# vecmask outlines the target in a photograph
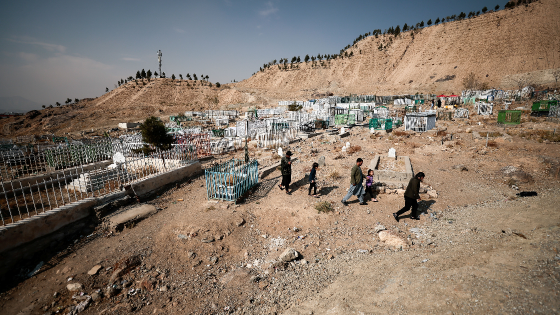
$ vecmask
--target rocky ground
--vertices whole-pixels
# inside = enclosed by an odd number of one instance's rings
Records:
[[[559,192],[560,146],[540,136],[543,130],[552,130],[558,125],[541,118],[526,121],[520,126],[504,128],[478,116],[468,121],[438,122],[438,130],[420,134],[398,130],[371,135],[367,128],[354,127],[346,139],[323,134],[289,145],[296,159],[293,166],[294,193],[288,195],[278,188],[280,173],[276,170],[260,180],[260,184],[244,201],[237,204],[207,200],[204,175],[189,179],[153,199],[140,201],[159,209],[156,214],[121,231],[113,231],[104,224],[91,225],[95,231],[73,241],[68,247],[46,262],[37,273],[0,293],[1,314],[228,314],[276,314],[469,313],[556,313],[560,308],[558,293],[560,277],[560,216],[558,212]],[[347,208],[340,203],[349,185],[349,171],[358,156],[364,159],[364,173],[375,155],[385,155],[392,146],[400,156],[409,156],[415,172],[424,171],[427,176],[422,196],[420,221],[412,221],[405,214],[398,224],[390,215],[404,205],[401,187],[382,187],[378,200],[362,207],[353,196]],[[307,196],[306,175],[312,164],[323,156],[326,164],[318,170],[320,199]],[[251,157],[259,160],[261,170],[280,161],[272,151],[250,148]],[[242,151],[205,162],[204,168],[236,156],[242,158]],[[327,201],[333,210],[319,213],[315,208],[318,203]],[[537,197],[517,197],[519,191],[537,191]],[[346,141],[356,148],[352,154],[341,152]],[[139,205],[134,204],[118,210],[122,212]],[[492,134],[486,147],[486,131]],[[28,273],[27,265],[20,274]]]

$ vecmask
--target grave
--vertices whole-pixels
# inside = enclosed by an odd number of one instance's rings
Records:
[[[240,160],[233,159],[226,162],[215,166],[209,169],[205,170],[206,187],[208,199],[216,199],[230,201],[236,201],[254,186],[258,184],[258,162],[255,160],[246,163]]]
[[[423,112],[419,113],[407,113],[405,117],[404,123],[405,127],[405,132],[410,130],[418,132],[423,132],[428,131],[435,128],[436,116],[434,112]]]
[[[498,115],[497,122],[501,124],[520,124],[521,122],[521,111],[519,110],[499,110]]]
[[[409,156],[403,156],[393,157],[376,155],[374,159],[370,162],[369,167],[370,169],[374,170],[374,181],[389,184],[406,186],[410,180],[414,175]]]

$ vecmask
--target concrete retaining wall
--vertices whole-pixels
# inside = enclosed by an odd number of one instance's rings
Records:
[[[35,252],[45,247],[35,246],[31,248],[26,244],[35,243],[39,239],[47,236],[73,224],[79,221],[83,221],[90,216],[94,214],[94,207],[134,193],[132,188],[128,187],[127,191],[119,192],[99,197],[92,197],[57,208],[31,217],[6,226],[0,227],[0,257],[2,257],[0,264],[0,279],[18,262],[18,257],[29,257]],[[133,185],[134,190],[138,196],[143,197],[147,196],[168,184],[181,180],[187,177],[195,175],[201,171],[201,165],[199,161],[168,172],[163,173],[147,178]],[[25,252],[24,256],[21,255]]]

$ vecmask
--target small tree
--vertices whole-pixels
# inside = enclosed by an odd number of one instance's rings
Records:
[[[140,74],[142,79],[146,78],[146,73],[144,69],[143,68]]]
[[[137,71],[136,75],[136,79],[141,79],[142,78],[141,75],[140,71]]]
[[[219,88],[221,87],[221,84],[218,82],[216,82],[216,87]]]
[[[308,54],[307,54],[304,59],[305,63],[307,63],[308,62],[310,58]]]
[[[67,105],[73,101],[69,98],[67,98],[67,100],[65,102],[66,106]]]
[[[149,69],[146,74],[148,79],[148,81],[150,81],[152,74],[151,70]]]
[[[440,18],[438,17],[435,21],[435,23],[436,25],[440,23]]]
[[[181,80],[183,80],[183,78],[182,74],[179,74],[180,81]]]
[[[109,92],[109,90],[107,86],[105,92]]]
[[[43,110],[45,107],[46,109],[46,105],[42,105]]]
[[[424,21],[421,21],[419,25],[420,27],[424,27]]]
[[[495,11],[499,10],[500,6],[501,5],[496,5],[495,7]]]
[[[157,71],[154,71],[154,75],[157,79],[158,74]]]
[[[77,103],[79,102],[79,99],[77,98],[75,98],[74,102]]]
[[[143,121],[145,122],[140,125],[140,129],[142,136],[143,142],[147,143],[140,149],[136,152],[142,152],[145,154],[149,154],[155,151],[153,147],[157,148],[161,150],[169,150],[174,140],[172,136],[167,133],[164,123],[157,118],[152,116]]]
[[[176,80],[174,79],[176,78],[174,74],[172,74],[172,78],[171,76],[172,80]]]
[[[294,56],[293,58],[292,56],[291,63],[295,63],[297,59],[298,58]]]
[[[482,13],[486,13],[488,9],[487,8],[486,6],[482,8]]]
[[[301,61],[300,57],[298,56],[296,60],[298,64],[299,63],[301,62]]]
[[[428,26],[431,26],[432,25],[432,21],[430,18],[427,23]]]
[[[199,79],[198,78],[196,74],[193,74],[193,77],[195,81]]]
[[[58,108],[61,104],[58,102],[55,103]]]

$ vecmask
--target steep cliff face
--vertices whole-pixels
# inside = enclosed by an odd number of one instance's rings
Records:
[[[463,89],[462,79],[473,71],[478,81],[486,83],[491,87],[510,89],[517,87],[518,79],[524,77],[530,83],[538,85],[555,85],[552,70],[560,69],[560,0],[542,0],[528,5],[486,14],[479,17],[436,25],[412,32],[402,33],[396,37],[391,35],[370,36],[358,42],[346,51],[353,53],[353,57],[333,60],[322,66],[312,66],[311,62],[298,64],[299,69],[279,70],[276,65],[237,84],[239,89],[254,89],[276,98],[300,96],[306,96],[314,92],[342,94],[356,93],[364,94],[437,93],[458,93]]]

